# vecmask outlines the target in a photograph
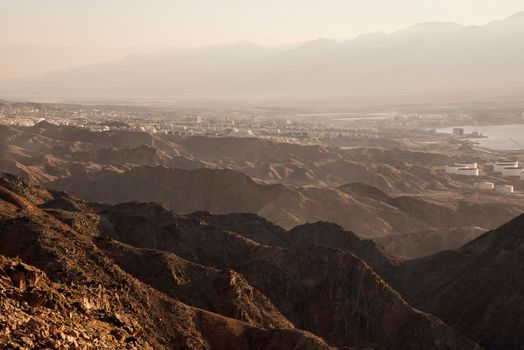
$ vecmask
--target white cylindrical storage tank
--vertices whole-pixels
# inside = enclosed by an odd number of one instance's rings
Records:
[[[493,182],[477,182],[474,184],[474,188],[481,190],[492,190],[496,187],[495,186]]]
[[[480,173],[479,169],[462,168],[458,168],[460,169],[457,169],[456,174],[460,175],[473,176],[479,176],[480,174]]]
[[[501,193],[513,193],[514,191],[514,187],[510,185],[496,185],[496,189],[495,187],[496,192]]]
[[[522,174],[524,170],[524,168],[522,167],[507,167],[502,169],[502,174],[503,176],[520,177]]]
[[[496,161],[493,166],[493,171],[498,173],[502,173],[503,169],[506,168],[514,168],[519,167],[519,162],[517,161]]]

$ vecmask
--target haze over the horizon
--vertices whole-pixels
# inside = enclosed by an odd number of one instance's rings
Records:
[[[190,1],[156,0],[73,1],[69,0],[23,0],[3,2],[0,21],[0,80],[35,76],[53,70],[113,60],[131,53],[161,51],[175,48],[214,45],[242,41],[248,41],[266,45],[278,45],[295,42],[302,42],[318,38],[347,39],[366,33],[381,31],[392,32],[423,22],[439,21],[460,23],[466,25],[481,25],[496,19],[501,19],[524,9],[521,0],[506,0],[502,2],[482,0],[429,0],[425,1],[405,0],[394,1],[380,0],[355,0],[351,1],[335,0],[319,1],[307,0],[267,1],[260,3],[254,1],[230,0],[223,1],[201,0]]]

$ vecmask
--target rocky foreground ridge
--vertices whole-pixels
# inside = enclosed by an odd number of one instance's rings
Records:
[[[235,233],[233,225],[223,225],[204,213],[187,216],[177,215],[155,203],[94,204],[81,201],[63,192],[52,191],[8,174],[0,175],[0,203],[1,309],[10,311],[1,313],[1,339],[16,348],[76,348],[230,349],[340,349],[362,348],[387,349],[481,349],[476,343],[451,328],[434,316],[411,307],[369,264],[395,281],[396,272],[405,262],[382,254],[378,247],[334,226],[329,226],[331,240],[325,242],[308,240],[318,228],[320,238],[324,225],[299,227],[281,242],[262,242],[239,227]],[[275,234],[289,235],[287,231],[276,229]]]

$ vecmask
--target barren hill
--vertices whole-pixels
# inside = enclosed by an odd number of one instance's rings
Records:
[[[452,162],[486,157],[475,151],[466,157],[458,151],[451,155],[435,152],[421,152],[404,149],[364,148],[345,150],[317,145],[293,144],[253,138],[207,137],[184,137],[118,129],[104,132],[94,132],[81,128],[41,122],[33,127],[0,126],[0,169],[37,181],[50,187],[67,190],[89,200],[113,203],[131,200],[160,201],[182,214],[203,209],[218,214],[250,211],[288,229],[301,224],[322,221],[333,222],[362,236],[380,237],[383,245],[390,251],[408,257],[424,256],[442,249],[456,248],[488,229],[494,228],[518,214],[522,209],[522,201],[498,196],[460,194],[472,183],[443,174],[443,166]]]
[[[91,175],[71,177],[49,184],[53,188],[65,190],[89,201],[98,201],[115,204],[121,202],[136,200],[141,201],[153,201],[163,203],[174,211],[186,214],[196,211],[208,211],[218,214],[241,212],[255,213],[287,229],[303,223],[321,221],[334,222],[353,232],[372,237],[423,231],[429,231],[434,227],[447,229],[466,226],[494,227],[515,216],[520,212],[519,206],[513,204],[464,202],[445,204],[436,204],[411,196],[391,197],[367,186],[374,193],[365,195],[357,191],[352,190],[356,185],[343,186],[338,189],[287,186],[257,183],[249,177],[236,171],[225,169],[198,169],[194,170],[172,169],[161,167],[137,167],[123,173],[107,172]],[[496,209],[497,215],[491,215]]]
[[[494,230],[484,234],[455,251],[447,251],[428,257],[406,262],[401,267],[401,277],[398,283],[398,287],[407,299],[424,310],[435,313],[455,327],[474,338],[488,349],[520,349],[524,341],[522,333],[524,307],[520,300],[524,289],[522,253],[523,253],[524,215],[520,216]]]
[[[214,225],[209,225],[198,219],[176,215],[153,203],[130,203],[114,206],[85,203],[64,193],[54,192],[9,175],[2,175],[0,193],[0,255],[12,257],[16,256],[46,273],[51,280],[58,281],[65,287],[56,290],[69,296],[56,316],[62,322],[66,322],[65,329],[82,330],[84,322],[96,322],[102,329],[91,329],[87,335],[114,342],[120,342],[118,346],[193,349],[329,349],[328,344],[340,346],[369,346],[379,349],[474,349],[478,346],[454,332],[437,318],[413,309],[363,261],[350,253],[317,246],[299,245],[292,249],[261,244]],[[30,341],[44,346],[58,339],[64,344],[83,341],[76,335],[62,339],[55,331],[27,337]],[[2,294],[1,304],[19,310],[16,315],[28,314],[28,309]],[[42,317],[51,305],[46,303],[33,306],[29,318]],[[23,345],[27,340],[18,333],[5,333],[1,336],[14,344]],[[59,315],[77,309],[67,321]],[[115,348],[114,343],[100,343],[100,347]],[[318,336],[302,331],[297,328],[305,328]],[[81,232],[74,227],[82,227],[86,231]],[[50,302],[57,297],[49,295]]]

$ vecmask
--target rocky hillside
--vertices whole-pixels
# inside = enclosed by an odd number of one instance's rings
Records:
[[[108,308],[106,296],[95,294],[104,290],[83,286],[75,287],[67,284],[51,282],[43,271],[25,264],[18,259],[0,256],[0,342],[5,349],[41,349],[45,348],[58,349],[62,348],[77,349],[86,349],[90,348],[109,349],[128,348],[132,349],[151,348],[142,338],[143,330],[138,323],[117,313],[103,313]]]
[[[329,349],[322,340],[308,333],[291,328],[289,322],[280,320],[282,328],[262,328],[250,323],[240,321],[185,304],[142,282],[120,268],[96,243],[101,233],[94,231],[88,235],[82,234],[38,207],[36,203],[44,205],[52,194],[37,186],[27,184],[19,179],[3,175],[0,190],[0,236],[3,242],[0,246],[0,253],[4,262],[2,284],[2,306],[11,312],[2,324],[2,336],[9,344],[17,344],[22,349],[47,346],[91,348],[122,349],[131,347],[158,349],[176,348],[185,349],[229,349],[233,346],[239,349],[284,349],[295,347],[310,349]],[[12,191],[18,189],[23,193],[31,193],[36,202],[32,202]],[[83,211],[76,215],[86,221],[93,219]],[[54,211],[66,209],[58,209],[61,200],[53,200]],[[43,272],[23,264],[20,260],[32,264]],[[227,296],[227,275],[222,289]],[[37,330],[31,334],[30,327],[42,327]],[[265,306],[271,304],[264,297]],[[86,335],[82,334],[84,328],[88,329]],[[33,275],[41,276],[36,281]],[[234,304],[234,299],[225,299]],[[50,326],[39,326],[45,322]]]
[[[54,125],[44,122],[29,128],[0,125],[0,155],[2,170],[43,182],[53,181],[79,174],[97,172],[107,168],[122,171],[137,166],[150,166],[159,165],[189,169],[201,167],[234,169],[260,180],[291,185],[339,186],[351,182],[362,182],[379,188],[387,193],[422,192],[428,189],[440,190],[455,188],[453,182],[432,172],[430,166],[442,166],[452,161],[452,157],[436,153],[425,153],[394,149],[366,149],[344,150],[316,145],[305,145],[276,142],[252,138],[214,137],[181,137],[170,135],[154,135],[143,132],[118,130],[103,132],[94,132],[80,128]],[[461,157],[453,157],[458,161]]]
[[[439,316],[457,329],[471,336],[488,349],[521,349],[524,342],[524,337],[521,330],[524,325],[524,306],[521,301],[521,297],[524,292],[524,214],[494,230],[486,233],[455,251],[446,251],[430,257],[405,262],[400,267],[400,278],[394,285],[415,305]]]
[[[199,218],[210,224],[238,233],[247,238],[264,244],[290,248],[311,245],[315,245],[350,252],[364,261],[368,264],[383,277],[388,275],[402,260],[396,256],[391,255],[373,241],[369,239],[362,239],[352,232],[344,230],[341,226],[326,222],[319,222],[301,225],[287,231],[256,215],[238,213],[223,215],[215,215],[208,212],[195,212],[189,216]]]
[[[0,180],[0,249],[3,267],[2,289],[11,291],[2,294],[1,307],[11,308],[23,323],[4,316],[2,339],[31,349],[30,342],[52,347],[56,340],[67,347],[84,346],[84,339],[101,339],[98,348],[136,347],[140,348],[221,349],[328,349],[332,346],[370,347],[377,349],[480,349],[476,344],[458,334],[434,316],[417,311],[408,304],[363,261],[353,254],[349,245],[345,251],[323,246],[300,243],[287,247],[263,244],[199,218],[176,215],[155,203],[130,203],[113,206],[87,203],[63,193],[51,191],[9,175],[1,175]],[[15,329],[34,318],[39,322],[50,320],[61,330],[43,328],[28,337]],[[33,274],[24,271],[41,271],[41,282],[17,282],[18,269],[26,276]],[[27,292],[48,293],[45,300],[29,306]],[[62,300],[60,294],[66,298],[57,308],[55,300]]]
[[[114,204],[133,200],[160,202],[176,212],[187,214],[196,211],[207,211],[218,214],[245,212],[257,214],[287,229],[301,224],[322,221],[337,223],[346,229],[370,237],[407,234],[415,232],[448,231],[469,226],[491,228],[501,224],[521,212],[524,206],[517,203],[496,203],[485,199],[480,203],[474,198],[469,201],[453,201],[434,203],[417,196],[390,196],[376,188],[358,183],[349,184],[335,189],[276,185],[260,183],[240,172],[227,169],[203,169],[189,170],[160,167],[136,167],[122,173],[114,172],[100,172],[93,175],[76,176],[50,183],[50,187],[67,191],[83,199]]]
[[[458,161],[479,161],[496,155],[474,150],[468,152],[457,150],[444,153],[415,151],[393,145],[374,148],[342,149],[320,145],[286,143],[254,138],[215,137],[162,135],[121,129],[99,132],[71,126],[59,126],[43,121],[32,127],[0,126],[0,170],[28,178],[46,186],[71,192],[88,200],[115,203],[131,200],[151,200],[165,203],[176,212],[187,213],[201,209],[223,215],[239,211],[256,213],[288,229],[300,224],[324,221],[337,223],[345,229],[367,237],[381,238],[381,243],[391,252],[407,257],[420,257],[445,249],[455,249],[482,232],[496,227],[521,212],[524,206],[522,199],[467,192],[473,183],[467,179],[461,179],[444,174],[443,166]],[[97,182],[120,184],[109,191]]]

